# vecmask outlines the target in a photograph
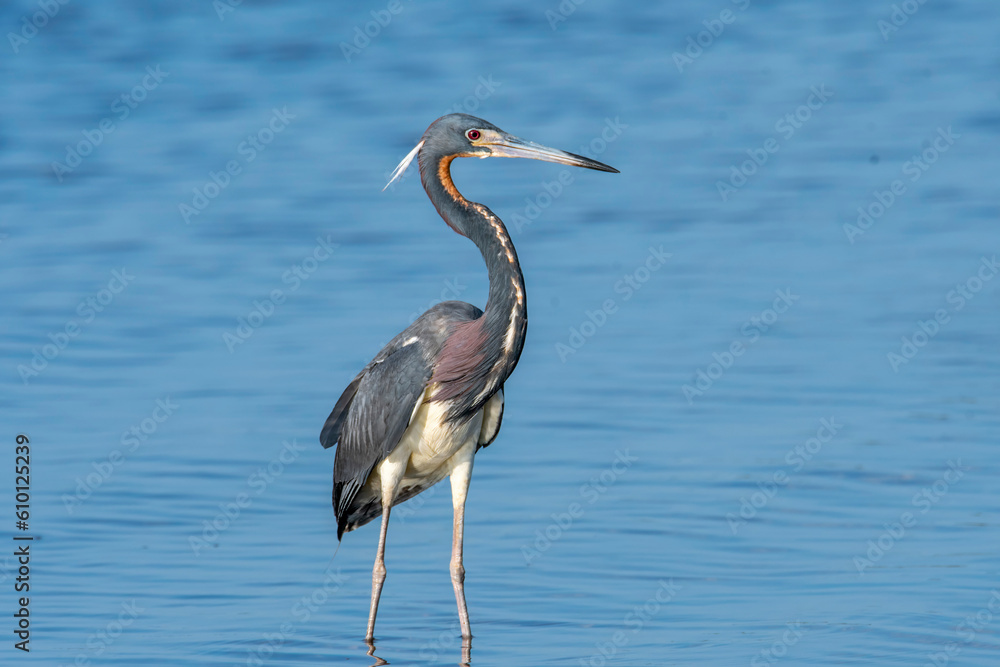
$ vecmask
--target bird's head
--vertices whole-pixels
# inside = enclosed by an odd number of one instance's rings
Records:
[[[507,133],[485,120],[464,113],[455,113],[441,117],[429,126],[421,140],[394,170],[386,187],[402,174],[416,156],[420,155],[422,163],[426,158],[435,161],[460,157],[502,157],[535,159],[608,172],[619,173],[616,169],[597,161],[582,156],[530,142]]]

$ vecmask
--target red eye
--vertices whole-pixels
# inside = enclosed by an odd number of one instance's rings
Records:
[[[466,135],[469,140],[474,141],[479,139],[481,135],[479,131],[475,129],[470,129],[472,130],[467,131]]]

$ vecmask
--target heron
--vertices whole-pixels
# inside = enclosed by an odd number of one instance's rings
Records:
[[[436,119],[392,173],[386,187],[401,176],[416,157],[422,185],[437,211],[452,230],[470,239],[480,250],[488,271],[489,287],[485,310],[461,301],[446,301],[433,306],[389,342],[347,385],[321,430],[320,441],[325,449],[337,445],[333,468],[332,503],[337,522],[337,539],[381,516],[381,529],[372,575],[372,587],[366,639],[372,645],[379,602],[386,576],[385,551],[390,509],[449,477],[453,504],[453,539],[450,569],[463,640],[472,638],[464,587],[463,542],[466,500],[476,452],[492,443],[498,435],[504,411],[504,383],[516,367],[524,345],[527,322],[525,284],[513,242],[502,220],[486,206],[466,199],[455,187],[449,170],[454,159],[461,157],[529,158],[618,174],[616,169],[592,159],[520,139],[479,118],[458,112]]]

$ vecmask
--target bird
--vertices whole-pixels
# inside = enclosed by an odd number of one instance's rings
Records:
[[[519,361],[527,331],[527,309],[524,279],[512,239],[501,219],[484,205],[466,199],[455,186],[449,169],[457,157],[529,158],[606,172],[621,173],[612,167],[592,159],[520,139],[479,118],[458,112],[437,118],[391,174],[388,187],[417,159],[422,186],[446,225],[478,246],[485,262],[490,283],[485,309],[458,300],[437,303],[391,340],[347,385],[321,430],[320,441],[324,448],[335,447],[332,498],[339,544],[345,534],[381,517],[381,529],[372,575],[372,588],[366,640],[373,648],[375,622],[386,573],[385,560],[386,538],[391,508],[450,477],[454,517],[450,570],[463,640],[471,640],[472,636],[464,589],[463,543],[466,500],[476,452],[492,443],[498,435],[504,411],[504,384]]]

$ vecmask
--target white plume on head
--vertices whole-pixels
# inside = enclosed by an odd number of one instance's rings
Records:
[[[383,191],[403,174],[424,144],[424,140],[421,140],[404,158],[397,166],[392,173],[389,180],[383,190]]]

